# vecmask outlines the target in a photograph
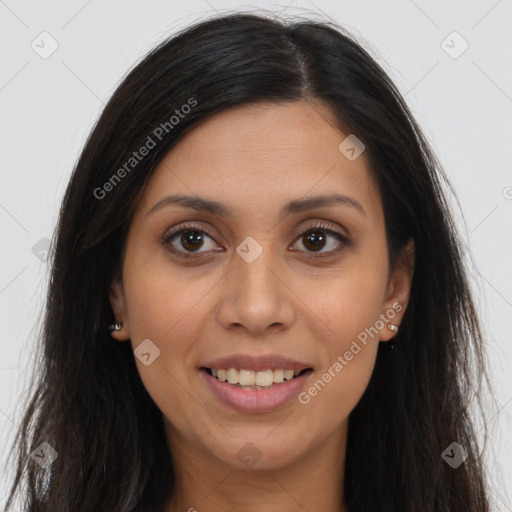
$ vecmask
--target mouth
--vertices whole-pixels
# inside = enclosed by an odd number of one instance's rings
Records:
[[[273,389],[285,382],[296,379],[301,376],[312,372],[313,368],[305,368],[301,370],[287,369],[271,369],[255,371],[255,370],[228,368],[211,368],[203,367],[199,369],[205,372],[213,378],[239,389],[249,390],[253,391],[258,390],[260,391]]]
[[[261,413],[270,412],[281,408],[296,398],[306,385],[313,373],[313,368],[293,369],[281,369],[251,370],[231,368],[218,368],[200,367],[199,373],[208,388],[208,395],[212,397],[214,403],[218,401],[239,413]]]

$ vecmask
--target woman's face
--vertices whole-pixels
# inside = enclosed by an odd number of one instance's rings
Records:
[[[387,341],[394,335],[387,324],[400,324],[408,300],[411,274],[408,268],[399,266],[390,278],[382,203],[364,152],[336,128],[327,109],[320,104],[303,101],[293,103],[246,105],[216,114],[184,137],[157,168],[138,206],[129,231],[122,271],[122,283],[114,282],[110,299],[117,319],[124,327],[114,335],[119,339],[131,339],[141,380],[164,416],[171,451],[238,468],[273,469],[290,465],[306,456],[344,443],[348,417],[366,388],[374,366],[379,341]],[[263,385],[276,381],[271,389],[241,389],[236,379]],[[310,369],[292,379],[288,370]],[[218,372],[215,379],[205,367]],[[170,233],[185,228],[182,234]],[[228,377],[231,383],[219,380]]]

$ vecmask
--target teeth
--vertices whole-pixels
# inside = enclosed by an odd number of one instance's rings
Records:
[[[239,382],[239,372],[238,370],[233,368],[229,368],[227,371],[227,379],[228,383],[233,384],[238,384]]]
[[[282,383],[284,380],[284,370],[282,369],[277,369],[273,371],[273,372],[274,379],[272,380],[276,383]]]
[[[238,373],[238,382],[240,385],[247,386],[254,385],[255,383],[256,376],[256,372],[251,370],[240,369]]]
[[[273,384],[274,380],[274,374],[273,370],[263,370],[265,371],[260,371],[256,372],[255,376],[255,380],[254,384],[258,385],[259,386],[269,386]]]
[[[286,380],[290,380],[299,374],[301,372],[290,369],[281,369],[256,371],[243,369],[228,368],[230,369],[211,369],[212,375],[222,381],[235,385],[239,384],[241,386],[251,386],[268,387],[275,383],[281,383]]]

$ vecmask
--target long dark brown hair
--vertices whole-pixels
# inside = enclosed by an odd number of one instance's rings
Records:
[[[350,415],[344,486],[345,500],[350,512],[484,512],[489,510],[483,459],[469,412],[472,399],[480,397],[485,375],[481,333],[453,220],[446,198],[445,175],[396,87],[370,54],[341,28],[332,23],[307,20],[288,22],[265,15],[239,13],[218,16],[197,23],[155,47],[122,81],[102,113],[79,158],[66,191],[50,252],[51,274],[38,352],[39,357],[23,419],[10,455],[16,454],[16,469],[7,507],[19,495],[24,510],[35,512],[162,512],[176,483],[172,461],[166,441],[162,415],[141,382],[130,345],[113,342],[106,327],[114,320],[108,297],[109,287],[119,268],[134,208],[157,165],[184,135],[209,116],[234,106],[256,102],[323,101],[339,121],[363,142],[382,198],[391,268],[406,240],[414,239],[416,254],[410,301],[393,349],[380,343],[375,368],[366,392]],[[45,441],[59,454],[47,469],[37,464],[31,454]],[[454,469],[441,455],[455,441],[468,453],[466,461]],[[156,144],[145,157],[126,165],[150,135]],[[169,121],[184,104],[179,121]]]

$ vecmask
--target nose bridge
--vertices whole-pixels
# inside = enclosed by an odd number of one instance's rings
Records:
[[[265,244],[257,242],[250,236],[237,247],[238,262],[237,260],[233,271],[236,276],[236,291],[239,301],[246,301],[254,307],[261,302],[269,306],[277,299],[276,295],[281,293],[276,275],[278,272],[276,262],[272,254],[271,240],[268,238]]]
[[[271,244],[271,237],[267,237],[266,242],[257,242],[254,238],[249,237],[237,246],[237,252],[232,263],[233,267],[228,275],[219,313],[219,320],[227,327],[236,324],[245,326],[250,332],[263,332],[269,325],[279,324],[288,325],[292,319],[292,309],[289,295],[286,291],[286,287],[279,277],[280,266],[275,257]]]

